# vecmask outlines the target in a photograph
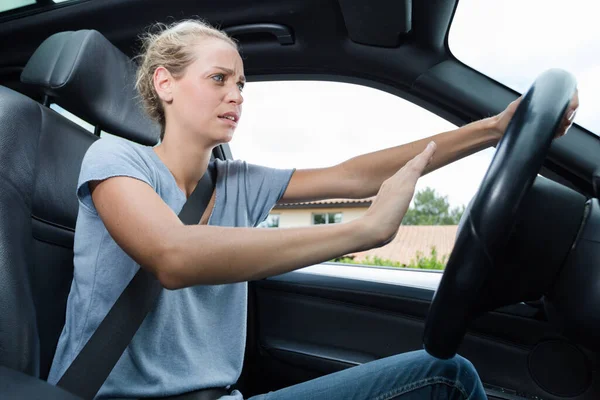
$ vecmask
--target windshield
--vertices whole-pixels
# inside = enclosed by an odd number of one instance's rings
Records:
[[[580,102],[580,107],[575,119],[576,123],[600,136],[600,28],[597,16],[597,2],[586,0],[555,1],[549,0],[460,0],[449,34],[449,48],[458,60],[522,94],[526,91],[538,75],[550,68],[562,68],[572,73],[577,78]]]

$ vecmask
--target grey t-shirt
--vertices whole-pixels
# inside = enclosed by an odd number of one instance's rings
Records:
[[[155,309],[150,312],[97,395],[97,398],[124,397],[167,396],[210,387],[224,387],[235,383],[241,372],[245,345],[247,302],[247,282],[221,285],[200,285],[177,290],[162,290]],[[139,145],[120,139],[107,138],[98,140],[89,148],[82,163],[77,190],[79,205],[74,246],[74,276],[67,304],[66,320],[57,348],[48,379],[49,383],[56,383],[95,330],[140,266],[120,248],[107,231],[94,206],[87,182],[117,176],[126,176],[141,180],[151,186],[172,210],[178,214],[186,201],[185,194],[178,187],[173,176],[151,147]],[[209,166],[217,171],[215,202],[208,224],[235,227],[254,227],[265,219],[271,209],[285,192],[293,171],[256,166],[245,162],[214,160]],[[234,392],[232,399],[242,399],[240,392]]]

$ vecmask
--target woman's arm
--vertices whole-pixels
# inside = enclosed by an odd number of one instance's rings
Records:
[[[428,173],[467,156],[496,144],[504,133],[521,100],[520,97],[509,104],[505,110],[495,116],[477,121],[451,131],[399,146],[359,156],[329,168],[296,170],[280,203],[300,202],[331,198],[366,198],[376,194],[381,183],[422,150],[428,142],[433,140],[437,145],[435,157],[423,173]],[[578,91],[576,91],[556,132],[556,137],[562,137],[571,126],[579,105]]]
[[[438,145],[434,158],[424,173],[430,172],[488,147],[495,145],[501,137],[501,132],[496,129],[495,119],[489,118],[474,122],[457,129],[441,133],[434,136],[398,146],[358,156],[330,168],[296,170],[286,190],[279,203],[301,202],[329,198],[367,198],[375,195],[384,180],[388,178],[425,148],[428,142],[433,141]]]
[[[348,223],[300,228],[277,229],[235,228],[199,225],[184,226],[177,216],[146,183],[127,177],[115,177],[89,184],[94,205],[111,236],[124,251],[138,263],[157,277],[164,287],[174,289],[200,284],[219,284],[257,279],[286,272],[309,265],[325,261],[350,252],[359,251],[382,245],[394,237],[411,200],[416,182],[431,158],[436,146],[431,146],[384,183],[376,200],[362,218]]]

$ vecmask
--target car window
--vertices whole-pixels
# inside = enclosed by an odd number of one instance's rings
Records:
[[[63,116],[67,118],[88,131],[94,133],[96,128],[91,124],[77,116],[73,114],[67,110],[53,103],[49,107],[54,110]],[[100,135],[101,138],[116,138],[118,137],[105,131],[101,130]],[[128,139],[120,138],[122,140],[126,140]]]
[[[0,13],[8,11],[16,10],[27,7],[35,9],[44,6],[46,2],[41,2],[34,0],[2,0],[0,3]],[[48,3],[54,3],[54,4],[67,2],[70,1],[75,1],[73,0],[52,0]]]
[[[37,0],[4,0],[4,1],[0,3],[0,12],[3,12],[23,7],[35,4]]]
[[[448,130],[457,129],[454,125],[434,114],[399,97],[377,89],[349,83],[314,81],[282,81],[278,82],[249,82],[244,90],[243,115],[230,146],[234,158],[257,164],[279,168],[310,168],[331,166],[358,155],[406,143]],[[465,207],[474,195],[493,157],[493,149],[487,149],[422,177],[418,182],[414,199],[395,240],[383,247],[365,252],[352,254],[332,261],[345,264],[398,268],[443,269],[454,244],[458,221]],[[371,204],[372,199],[331,199],[319,201],[277,205],[261,227],[290,227],[349,222],[363,215]]]
[[[541,73],[550,68],[561,68],[570,72],[577,78],[580,102],[580,106],[574,122],[600,136],[600,113],[596,110],[600,100],[600,36],[597,25],[597,7],[595,2],[587,0],[573,0],[566,2],[539,0],[460,0],[449,33],[449,48],[460,61],[523,94]]]
[[[50,108],[83,128],[92,133],[94,133],[95,127],[91,124],[82,119],[56,104],[52,103],[50,106]]]

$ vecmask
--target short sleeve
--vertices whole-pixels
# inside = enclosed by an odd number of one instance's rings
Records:
[[[141,150],[136,148],[135,145],[120,139],[112,139],[104,138],[98,140],[91,145],[84,156],[81,167],[77,188],[77,196],[80,203],[84,208],[93,213],[98,214],[92,200],[89,188],[88,183],[92,181],[99,181],[118,176],[124,176],[134,178],[144,182],[153,187],[151,170],[141,154]]]
[[[256,226],[266,219],[271,210],[281,198],[285,192],[295,169],[279,169],[251,164],[244,162],[245,178],[246,183],[245,188],[248,207],[249,218],[253,225]]]

